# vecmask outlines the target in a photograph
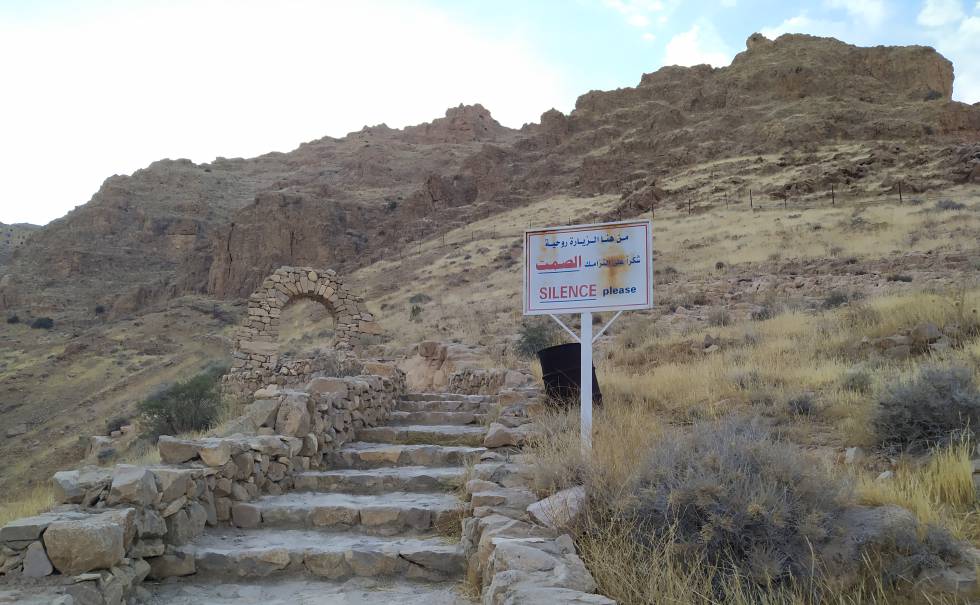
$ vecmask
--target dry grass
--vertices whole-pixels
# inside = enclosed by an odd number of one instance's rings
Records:
[[[20,498],[0,504],[0,528],[11,521],[19,518],[32,516],[50,509],[54,504],[54,494],[52,488],[48,486],[39,486],[29,490]]]
[[[949,529],[955,537],[980,543],[980,511],[972,478],[972,461],[973,443],[962,442],[950,445],[938,451],[923,465],[910,460],[903,460],[895,470],[893,478],[880,480],[865,476],[860,481],[858,491],[862,503],[873,505],[895,504],[912,511],[923,528],[929,525],[938,525]]]

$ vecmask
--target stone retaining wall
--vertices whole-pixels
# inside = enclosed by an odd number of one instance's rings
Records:
[[[594,593],[597,587],[593,577],[577,554],[574,542],[566,530],[582,507],[585,497],[584,488],[578,488],[541,500],[531,491],[533,468],[522,455],[513,453],[513,448],[521,446],[539,432],[528,412],[539,404],[539,392],[521,389],[500,391],[501,413],[488,432],[484,445],[490,448],[505,448],[488,452],[474,470],[475,478],[466,483],[465,488],[473,513],[463,521],[462,547],[467,558],[469,583],[480,588],[483,605],[506,605],[520,603],[546,603],[554,605],[615,605],[615,601]]]
[[[176,548],[200,535],[206,526],[245,525],[257,510],[248,502],[263,494],[278,494],[293,487],[293,473],[324,466],[324,455],[354,438],[356,429],[382,424],[405,389],[405,376],[393,366],[366,363],[366,370],[377,374],[340,378],[316,377],[302,390],[283,389],[273,386],[259,390],[244,415],[227,424],[226,436],[184,440],[163,435],[158,443],[162,464],[149,466],[119,465],[113,468],[90,467],[56,473],[54,481],[58,505],[52,512],[12,522],[0,529],[0,574],[8,581],[46,582],[51,585],[64,585],[64,593],[73,597],[75,603],[121,604],[139,590],[138,585],[147,577],[158,579],[195,573],[194,559]]]

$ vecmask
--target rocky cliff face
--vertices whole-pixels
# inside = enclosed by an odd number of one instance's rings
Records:
[[[13,252],[22,246],[29,236],[40,228],[39,226],[25,223],[15,224],[9,224],[0,223],[0,268],[6,261],[7,263]]]
[[[955,147],[980,138],[980,108],[951,101],[953,67],[945,58],[925,46],[860,48],[831,39],[786,34],[773,42],[755,33],[730,67],[667,67],[643,76],[636,87],[582,94],[570,115],[549,109],[537,123],[516,131],[500,126],[481,105],[452,107],[442,119],[396,131],[384,125],[366,128],[340,139],[326,138],[301,145],[296,151],[197,165],[185,160],[157,162],[129,177],[110,177],[91,201],[37,232],[0,271],[0,308],[29,308],[32,312],[83,314],[97,303],[124,315],[162,298],[188,292],[203,292],[226,298],[246,296],[266,273],[283,264],[333,267],[342,271],[397,253],[411,241],[544,195],[618,193],[641,208],[657,204],[665,195],[655,186],[658,178],[683,166],[720,158],[782,151],[838,141],[917,140]],[[976,173],[969,153],[965,164],[950,167],[951,181]]]

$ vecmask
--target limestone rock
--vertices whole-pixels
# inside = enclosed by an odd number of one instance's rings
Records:
[[[54,567],[63,574],[76,575],[96,569],[109,569],[118,563],[125,554],[124,542],[125,532],[121,524],[105,515],[98,515],[83,519],[59,521],[52,523],[44,533],[43,540],[46,552]]]
[[[191,575],[196,572],[196,567],[193,555],[179,551],[172,554],[166,554],[162,556],[153,558],[147,561],[150,565],[150,571],[148,577],[154,580],[162,580],[171,577],[178,577]]]
[[[178,439],[170,436],[163,435],[158,439],[158,449],[163,463],[168,464],[180,464],[191,460],[197,456],[197,445],[194,441]]]
[[[46,553],[43,545],[39,540],[30,544],[26,552],[23,563],[23,574],[25,577],[36,578],[47,576],[53,573],[53,567]]]
[[[281,404],[278,411],[276,422],[276,431],[281,435],[285,435],[295,437],[302,437],[310,432],[311,424],[311,420],[306,399],[293,395],[289,395]]]
[[[53,477],[56,501],[64,503],[81,503],[87,494],[94,490],[106,487],[110,484],[112,476],[112,469],[89,466],[78,470],[62,471],[56,472]]]
[[[148,469],[140,466],[122,465],[117,465],[113,471],[109,497],[109,504],[127,503],[142,506],[148,506],[155,502],[159,492],[157,488],[155,475]]]
[[[550,528],[565,528],[574,522],[582,512],[586,502],[586,492],[584,486],[577,486],[556,493],[527,507],[528,514],[537,522]]]
[[[253,402],[245,407],[244,414],[253,421],[256,427],[274,427],[279,406],[279,399],[261,399]]]

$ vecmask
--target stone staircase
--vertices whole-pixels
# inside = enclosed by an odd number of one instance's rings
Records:
[[[329,454],[328,470],[303,471],[295,475],[295,491],[235,504],[232,509],[233,528],[210,529],[191,543],[180,547],[184,555],[195,559],[196,574],[156,585],[146,584],[152,595],[149,603],[184,605],[282,603],[333,604],[414,603],[429,605],[460,605],[471,602],[458,590],[467,565],[457,538],[466,504],[457,494],[468,475],[467,465],[476,464],[485,450],[481,445],[487,429],[483,424],[494,401],[491,397],[448,394],[409,394],[400,399],[386,426],[359,429],[356,442],[348,443]]]

